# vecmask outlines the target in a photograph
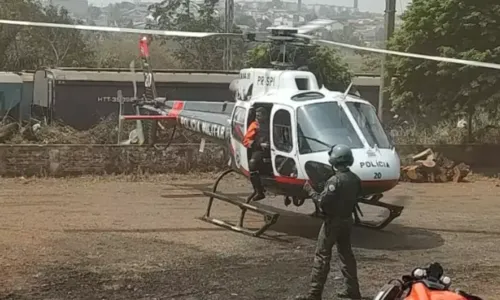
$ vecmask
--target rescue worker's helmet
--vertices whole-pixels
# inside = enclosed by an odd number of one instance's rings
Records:
[[[256,110],[256,119],[259,121],[263,121],[268,119],[268,114],[267,110],[263,107],[258,107]]]
[[[348,167],[352,166],[354,162],[354,159],[353,154],[351,150],[348,146],[342,144],[338,144],[338,145],[333,146],[329,152],[328,151],[329,157],[329,163],[333,166],[337,166],[342,165]]]

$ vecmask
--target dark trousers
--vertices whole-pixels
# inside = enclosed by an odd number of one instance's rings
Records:
[[[258,149],[259,150],[253,150],[249,162],[250,180],[253,187],[255,191],[256,192],[260,195],[261,195],[259,199],[262,199],[262,196],[264,192],[264,188],[262,184],[259,172],[260,166],[261,166],[263,153],[262,150]]]
[[[351,246],[351,235],[353,220],[350,218],[342,220],[325,219],[319,233],[313,266],[310,294],[317,296],[321,296],[323,291],[326,280],[330,270],[330,264],[332,256],[332,248],[336,244],[339,258],[340,269],[344,277],[346,291],[350,296],[355,297],[360,295],[359,286],[357,275],[357,264]]]
[[[251,157],[249,161],[249,171],[252,172],[258,172],[261,164],[263,153],[263,151],[259,149],[255,150],[252,150],[251,155]]]

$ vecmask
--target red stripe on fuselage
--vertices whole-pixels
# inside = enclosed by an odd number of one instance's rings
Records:
[[[376,181],[372,180],[370,181],[361,181],[362,189],[368,189],[372,190],[374,189],[382,191],[387,191],[392,189],[398,184],[399,180],[382,180]],[[276,183],[294,185],[299,186],[303,186],[307,180],[305,179],[301,179],[293,177],[283,176],[273,176]],[[250,173],[249,171],[240,166],[238,169],[243,175],[249,177]],[[235,151],[234,147],[230,144],[229,149],[234,160],[235,158]]]
[[[171,110],[169,111],[168,116],[173,118],[177,118],[183,109],[184,107],[184,101],[174,101],[173,105]]]
[[[373,180],[369,181],[362,181],[362,188],[374,188],[374,187],[378,188],[382,188],[386,190],[389,190],[396,186],[398,184],[399,180],[384,180],[376,181]]]
[[[274,176],[276,182],[281,183],[295,185],[304,185],[307,180],[293,177],[283,176]]]

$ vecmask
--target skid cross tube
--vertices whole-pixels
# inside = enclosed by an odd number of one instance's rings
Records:
[[[380,230],[384,228],[389,224],[396,218],[400,216],[404,208],[403,206],[386,203],[379,201],[382,196],[380,196],[369,199],[358,199],[358,203],[363,203],[369,205],[385,208],[389,210],[389,216],[383,220],[380,224],[375,224],[368,222],[361,221],[358,214],[363,215],[359,206],[360,204],[356,205],[356,210],[354,215],[355,219],[355,225],[368,228]]]
[[[249,204],[255,193],[253,193],[245,200],[238,197],[231,197],[222,193],[217,192],[218,185],[223,178],[234,171],[231,169],[225,171],[219,176],[215,182],[211,192],[207,191],[203,191],[203,194],[209,197],[209,201],[205,215],[201,217],[202,220],[224,228],[243,233],[251,236],[258,237],[262,235],[269,227],[276,223],[279,217],[279,214],[271,211],[259,208]],[[238,226],[215,218],[210,216],[212,206],[215,199],[219,200],[238,206],[241,210]],[[263,215],[265,224],[257,230],[251,230],[243,227],[244,218],[248,210],[258,213]]]

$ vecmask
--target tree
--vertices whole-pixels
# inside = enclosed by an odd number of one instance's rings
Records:
[[[50,28],[34,28],[32,34],[31,41],[36,45],[38,54],[39,61],[42,65],[51,67],[68,66],[86,66],[92,62],[93,56],[93,52],[88,46],[88,34],[78,30],[74,30]],[[69,12],[64,8],[59,9],[54,6],[46,6],[42,8],[43,19],[48,22],[67,24],[84,24],[73,19],[69,16]]]
[[[336,50],[332,48],[323,46],[311,46],[307,47],[301,46],[288,46],[288,53],[295,53],[294,63],[298,66],[306,66],[316,77],[320,86],[324,85],[328,90],[343,91],[348,87],[353,75],[349,70],[348,66],[341,58]],[[248,51],[247,56],[246,67],[263,68],[267,68],[272,67],[271,60],[277,58],[279,54],[279,48],[273,46],[259,45]]]
[[[93,52],[87,45],[89,34],[76,30],[34,27],[25,27],[2,25],[0,32],[0,66],[5,70],[37,69],[43,67],[72,66],[85,66],[91,63]],[[28,19],[33,21],[69,24],[76,24],[78,23],[70,17],[67,10],[49,6],[42,7],[38,2],[27,0],[22,1],[16,0],[8,0],[7,6],[1,5],[0,15],[7,17],[5,18]]]
[[[14,66],[18,65],[18,62],[12,59],[12,51],[16,51],[16,38],[21,33],[27,29],[26,27],[5,25],[0,25],[0,68],[4,70],[10,70]],[[38,3],[27,0],[5,0],[0,7],[0,18],[5,19],[36,20],[39,14],[41,8]]]
[[[267,18],[262,18],[260,21],[260,31],[265,32],[267,31],[267,28],[273,26],[273,23]]]
[[[272,8],[278,9],[282,9],[283,7],[283,2],[280,0],[273,0],[271,1],[272,5]]]
[[[250,30],[255,30],[257,26],[255,19],[251,16],[247,15],[241,15],[235,18],[235,24],[240,25],[248,26]]]
[[[362,72],[366,72],[372,74],[380,74],[381,70],[381,62],[383,58],[382,54],[371,52],[364,51],[360,51],[356,50],[355,53],[361,56],[362,60],[362,64],[361,69]],[[383,49],[385,42],[376,40],[376,42],[368,46],[370,47]]]
[[[90,5],[88,9],[88,14],[91,20],[96,20],[102,15],[102,11],[100,7],[97,7],[93,5]]]
[[[355,34],[355,28],[351,25],[345,25],[342,29],[338,29],[330,31],[324,31],[323,38],[329,40],[337,42],[349,44],[353,45],[362,46],[364,43],[363,38],[359,34]]]
[[[500,35],[500,3],[493,1],[459,0],[414,0],[402,17],[403,24],[395,33],[389,44],[389,48],[398,51],[500,63],[500,43],[498,39]],[[461,112],[467,112],[470,117],[477,108],[492,106],[496,109],[498,105],[500,74],[497,70],[392,56],[390,64],[391,70],[395,76],[390,89],[393,108],[423,114],[437,112],[444,117]]]
[[[151,5],[150,8],[153,17],[158,20],[157,24],[150,27],[166,30],[190,31],[203,32],[224,32],[223,23],[221,18],[215,8],[216,1],[206,1],[201,4],[195,4],[194,1],[186,0],[165,0],[160,3]],[[210,69],[214,70],[223,68],[223,55],[225,43],[225,38],[217,37],[213,38],[209,37],[201,39],[181,38],[173,38],[170,40],[175,41],[175,47],[172,51],[175,57],[181,64],[183,68],[190,69]],[[242,63],[241,58],[246,48],[242,40],[232,40],[233,60],[232,68],[239,68]],[[241,32],[235,25],[233,32]],[[161,42],[166,43],[165,38]]]

